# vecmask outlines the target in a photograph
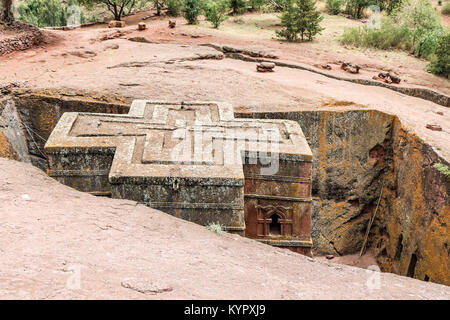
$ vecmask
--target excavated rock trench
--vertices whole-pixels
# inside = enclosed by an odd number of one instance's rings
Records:
[[[434,167],[435,162],[450,165],[446,160],[439,157],[430,146],[404,128],[396,116],[374,110],[357,109],[342,111],[331,111],[327,110],[259,113],[244,112],[236,113],[237,117],[252,118],[291,119],[300,124],[313,152],[314,159],[313,188],[313,219],[312,234],[315,254],[332,254],[339,255],[355,253],[360,250],[370,217],[377,212],[371,230],[367,247],[373,249],[380,267],[384,271],[449,285],[450,253],[449,245],[450,179]],[[59,118],[65,112],[127,113],[131,101],[120,97],[91,95],[50,91],[18,91],[0,101],[0,156],[31,163],[43,170],[48,169],[43,147]]]

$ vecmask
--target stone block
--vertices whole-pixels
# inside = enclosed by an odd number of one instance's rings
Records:
[[[109,28],[121,28],[125,27],[126,24],[125,21],[120,21],[112,20],[114,21],[110,21],[108,25]]]
[[[142,22],[139,22],[138,25],[138,30],[139,30],[141,31],[146,29],[146,24]]]
[[[309,254],[311,246],[311,186],[312,154],[301,129],[297,122],[286,120],[259,120],[235,119],[232,106],[226,103],[206,102],[176,103],[157,101],[136,100],[132,104],[128,115],[80,113],[64,113],[44,147],[49,160],[49,175],[64,183],[82,191],[137,201],[170,214],[204,225],[219,223],[228,231],[238,233],[272,245],[288,248],[297,252]]]

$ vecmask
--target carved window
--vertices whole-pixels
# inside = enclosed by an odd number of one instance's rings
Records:
[[[292,219],[289,219],[292,208],[288,207],[268,205],[269,206],[261,206],[259,205],[256,207],[258,212],[257,217],[258,217],[257,222],[259,226],[258,229],[258,237],[268,237],[287,236],[292,235]]]

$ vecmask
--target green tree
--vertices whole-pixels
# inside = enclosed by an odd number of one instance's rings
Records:
[[[232,10],[232,14],[235,15],[242,13],[246,10],[247,6],[247,4],[246,0],[230,0],[230,2],[229,6]]]
[[[129,13],[136,2],[136,0],[79,0],[80,4],[86,5],[87,7],[91,7],[96,4],[102,4],[106,6],[108,10],[109,11],[114,15],[114,19],[120,21],[122,17],[126,12],[127,10]]]
[[[297,41],[299,37],[303,42],[307,37],[310,42],[312,41],[315,35],[319,34],[323,29],[319,24],[324,19],[316,9],[315,4],[315,0],[287,0],[285,8],[281,17],[281,22],[282,30],[277,30],[276,33],[279,37],[283,38],[289,41]]]
[[[31,23],[38,27],[57,26],[67,26],[67,21],[66,8],[60,0],[29,0],[21,2],[18,8],[19,15],[19,20]]]
[[[259,11],[263,5],[264,5],[268,2],[265,0],[249,0],[249,6],[251,7],[251,11]]]
[[[446,35],[442,36],[438,42],[434,50],[434,58],[430,64],[429,69],[432,73],[444,76],[448,78],[450,77],[450,33],[447,32]]]
[[[315,7],[316,3],[315,0],[299,0],[299,8],[301,13],[302,19],[302,26],[304,23],[306,33],[309,41],[312,41],[315,35],[319,34],[324,28],[321,27],[320,24],[323,19],[323,17],[320,13]],[[303,39],[303,33],[302,35],[302,41]]]
[[[327,0],[326,3],[326,7],[327,13],[331,14],[332,15],[336,15],[340,13],[341,11],[341,7],[343,3],[343,0]]]
[[[164,6],[165,6],[165,2],[167,1],[164,0],[152,0],[152,2],[156,10],[157,10],[156,15],[159,16],[161,15],[161,11]]]
[[[370,5],[375,3],[377,1],[371,0],[347,0],[346,5],[346,13],[351,15],[353,18],[358,19],[362,18],[363,10],[369,6]]]
[[[222,22],[226,20],[228,18],[229,4],[228,0],[212,0],[207,2],[206,1],[204,10],[205,12],[206,20],[212,23],[214,28],[218,28]]]
[[[428,36],[433,42],[431,33],[437,34],[440,33],[442,34],[444,30],[441,24],[440,18],[436,12],[432,7],[430,2],[427,0],[405,0],[402,6],[393,13],[393,17],[397,23],[406,25],[411,30],[413,47],[416,54],[423,50],[423,38]]]
[[[183,15],[188,22],[188,24],[197,24],[198,22],[198,17],[202,12],[202,4],[201,0],[184,0],[183,11]]]
[[[181,12],[182,6],[182,0],[167,0],[167,13],[172,16],[175,17],[179,16]]]
[[[296,41],[298,38],[298,29],[297,27],[298,11],[294,0],[286,0],[285,7],[281,17],[281,26],[284,28],[281,30],[277,30],[276,33],[279,37],[286,39],[288,41]]]
[[[11,0],[2,0],[1,3],[1,10],[2,10],[0,14],[0,22],[9,23],[13,21],[14,21],[14,16],[12,11],[12,7],[13,1]]]

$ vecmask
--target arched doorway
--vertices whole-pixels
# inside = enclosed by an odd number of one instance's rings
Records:
[[[273,235],[281,235],[281,227],[280,218],[277,214],[273,214],[271,217],[270,230],[270,234]]]

